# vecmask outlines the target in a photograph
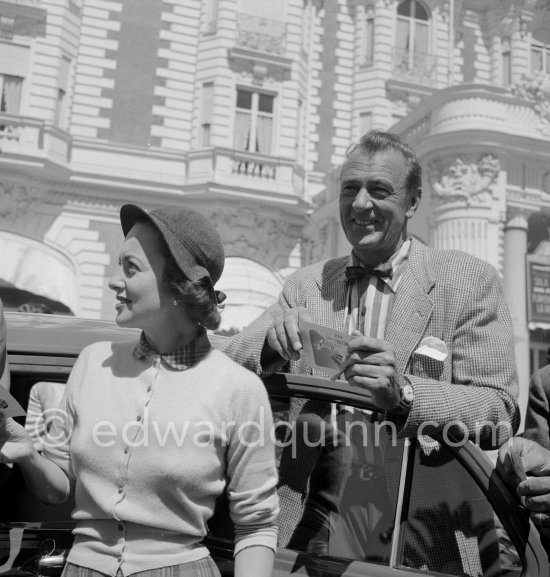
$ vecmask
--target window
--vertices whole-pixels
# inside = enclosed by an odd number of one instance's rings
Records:
[[[374,13],[372,9],[369,9],[366,14],[364,24],[363,52],[362,65],[372,65],[374,61],[374,38],[375,26]]]
[[[531,72],[543,72],[550,75],[550,46],[545,44],[531,44]]]
[[[199,146],[206,147],[211,146],[211,129],[213,109],[213,100],[214,82],[208,82],[203,84],[202,88],[201,109],[200,134],[199,135]]]
[[[360,112],[359,121],[360,135],[364,135],[372,129],[372,112],[368,111],[363,111],[365,112]]]
[[[268,155],[272,153],[272,149],[274,114],[274,95],[242,89],[237,89],[234,145],[237,150],[259,153]]]
[[[519,577],[523,571],[522,562],[515,547],[495,512],[491,503],[468,471],[449,448],[423,436],[422,440],[413,440],[414,457],[405,522],[400,535],[398,566],[429,574],[439,574],[458,577],[502,576]]]
[[[0,75],[0,92],[1,96],[0,101],[0,112],[15,115],[20,113],[21,94],[23,82],[23,78],[9,75]]]
[[[501,57],[502,59],[502,83],[505,87],[511,84],[511,52],[510,39],[507,38],[503,40],[502,45]]]
[[[423,7],[421,3],[415,0],[405,0],[398,5],[397,12],[397,20],[395,46],[396,46],[396,67],[403,70],[412,71],[421,66],[425,66],[425,60],[429,55],[429,18],[427,10]]]
[[[207,34],[216,32],[217,26],[218,10],[219,4],[219,0],[207,0],[206,5],[206,15],[204,32]]]
[[[67,96],[71,65],[71,60],[63,55],[61,60],[56,106],[55,125],[64,128],[67,123]]]
[[[278,452],[280,512],[279,521],[279,545],[294,550],[343,559],[366,561],[376,564],[389,565],[404,442],[390,437],[384,424],[371,412],[325,401],[292,397],[285,402],[281,399],[272,399]],[[294,425],[292,416],[297,415]]]

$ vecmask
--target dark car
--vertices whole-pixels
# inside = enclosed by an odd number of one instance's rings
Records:
[[[460,442],[438,430],[418,439],[397,439],[389,422],[375,412],[366,393],[350,388],[346,383],[311,377],[279,374],[266,381],[276,425],[274,430],[280,478],[279,492],[283,505],[279,523],[280,541],[273,574],[277,577],[295,575],[320,577],[446,575],[458,577],[549,577],[550,566],[537,530],[515,495],[501,480],[487,455],[470,441]],[[59,575],[72,542],[70,513],[71,503],[61,506],[44,505],[30,494],[17,467],[0,466],[0,575]],[[64,383],[79,351],[87,344],[99,340],[128,340],[137,334],[108,322],[85,320],[65,316],[7,313],[12,395],[26,408],[32,386],[38,382]],[[233,575],[232,527],[224,500],[220,499],[206,542],[223,575]],[[224,337],[213,337],[215,345]]]

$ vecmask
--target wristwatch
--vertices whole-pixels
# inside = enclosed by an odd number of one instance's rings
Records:
[[[407,413],[409,412],[414,400],[414,390],[411,384],[406,380],[400,389],[400,398],[399,403],[397,406],[398,411],[403,413]]]

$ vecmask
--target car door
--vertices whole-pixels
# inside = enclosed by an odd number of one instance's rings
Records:
[[[541,545],[538,533],[512,491],[504,484],[483,452],[469,441],[462,442],[436,431],[418,439],[397,439],[392,424],[373,412],[369,396],[343,384],[308,376],[277,375],[266,382],[274,415],[281,509],[279,521],[279,546],[275,563],[274,577],[291,575],[325,577],[436,575],[454,577],[492,577],[549,576],[548,556]],[[224,575],[232,575],[230,538],[224,542],[214,526],[208,544]]]

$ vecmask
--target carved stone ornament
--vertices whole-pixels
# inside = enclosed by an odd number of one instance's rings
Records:
[[[510,87],[510,91],[516,96],[532,103],[533,108],[540,120],[539,130],[543,136],[550,136],[550,75],[541,72],[537,72],[529,75],[525,75]]]
[[[488,203],[493,193],[493,186],[497,179],[500,169],[500,160],[492,154],[486,154],[476,160],[472,158],[458,158],[453,162],[445,166],[441,161],[432,162],[429,167],[430,178],[434,195],[440,204],[445,204],[453,202],[462,202],[468,205]]]
[[[326,223],[320,226],[309,227],[307,233],[307,237],[304,242],[305,260],[305,264],[317,262],[329,257],[327,253],[328,233],[328,224]]]
[[[30,213],[34,212],[38,204],[42,202],[44,194],[39,188],[29,185],[2,179],[0,182],[0,221],[6,221],[12,226],[16,225],[19,220],[26,217]]]
[[[211,222],[215,225],[219,232],[225,247],[227,256],[239,256],[252,259],[274,270],[278,270],[288,265],[288,260],[290,253],[295,247],[301,235],[301,227],[284,220],[284,215],[276,215],[263,213],[259,210],[241,206],[237,206],[233,209],[227,207],[218,209],[211,214]]]
[[[60,193],[51,193],[47,192],[41,187],[39,182],[23,182],[13,181],[4,178],[0,180],[0,221],[1,227],[7,230],[13,230],[20,231],[33,225],[31,217],[40,213],[42,208],[45,204],[50,205],[62,206],[67,201],[67,195]]]

